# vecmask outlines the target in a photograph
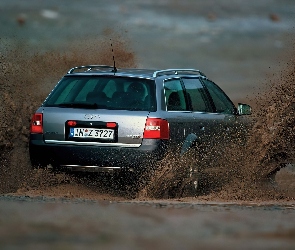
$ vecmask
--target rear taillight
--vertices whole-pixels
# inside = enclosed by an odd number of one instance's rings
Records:
[[[68,126],[73,127],[77,125],[77,123],[78,122],[74,121],[71,120],[67,122]]]
[[[157,118],[147,118],[144,132],[143,137],[145,139],[169,139],[169,125],[168,121],[163,119]]]
[[[114,122],[107,122],[106,125],[107,128],[116,128],[117,126],[118,125]]]
[[[32,133],[39,133],[39,134],[43,133],[43,114],[41,113],[37,113],[33,115],[31,124],[30,131]]]

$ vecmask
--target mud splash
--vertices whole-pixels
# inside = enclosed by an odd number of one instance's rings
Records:
[[[286,69],[281,72],[277,72],[268,82],[267,90],[255,96],[255,108],[253,116],[254,123],[249,132],[249,137],[247,141],[246,146],[236,158],[243,164],[239,164],[240,170],[238,170],[239,175],[234,178],[230,183],[235,189],[233,193],[236,198],[243,199],[271,198],[274,199],[289,198],[294,200],[295,196],[294,191],[292,197],[288,197],[283,190],[278,189],[275,182],[275,177],[278,171],[287,164],[295,162],[294,145],[295,147],[295,130],[294,126],[295,122],[295,65],[292,58],[286,65]]]
[[[246,142],[241,144],[234,140],[227,141],[223,146],[216,145],[207,153],[207,157],[214,160],[203,167],[200,181],[199,182],[199,194],[198,199],[249,200],[270,200],[295,199],[295,189],[293,192],[278,187],[276,180],[276,175],[286,164],[295,162],[295,155],[294,151],[295,141],[295,95],[295,65],[292,59],[286,66],[286,70],[274,76],[266,82],[265,90],[247,101],[254,104],[253,114],[250,118],[252,122],[248,129],[248,133]],[[170,198],[180,198],[182,193],[181,186],[182,181],[182,175],[187,167],[179,163],[173,152],[168,158],[168,163],[161,164],[149,185],[143,191],[151,196],[156,198],[167,197],[171,194]],[[178,192],[172,192],[176,188]],[[215,152],[219,152],[218,156]]]
[[[60,78],[63,75],[72,67],[79,65],[98,64],[113,65],[114,58],[118,67],[136,67],[136,58],[133,52],[128,46],[129,42],[120,35],[110,30],[105,30],[104,34],[101,39],[94,41],[83,41],[83,44],[74,44],[65,52],[52,52],[40,54],[38,53],[33,54],[24,47],[11,48],[2,40],[0,56],[0,122],[0,179],[0,193],[14,192],[26,182],[32,174],[28,156],[28,139],[30,120],[32,115],[48,94]],[[92,44],[87,46],[84,44]]]
[[[280,169],[288,164],[295,162],[294,148],[295,144],[295,131],[294,127],[295,121],[295,95],[295,65],[292,58],[286,65],[285,71],[275,73],[272,78],[268,80],[266,89],[263,93],[259,93],[254,97],[255,105],[254,113],[252,117],[253,121],[253,125],[249,131],[249,136],[245,147],[239,148],[239,152],[230,156],[230,160],[234,159],[237,165],[234,169],[232,177],[219,194],[220,197],[224,197],[244,200],[248,199],[295,199],[295,192],[286,192],[278,187],[276,183],[276,175]]]
[[[31,116],[63,74],[73,66],[89,64],[102,64],[113,65],[113,55],[118,67],[137,67],[136,56],[128,46],[128,42],[119,35],[109,30],[105,30],[104,37],[96,41],[88,41],[94,46],[74,43],[66,53],[54,52],[39,54],[32,54],[24,48],[11,48],[7,47],[1,52],[0,93],[0,124],[1,128],[0,135],[0,165],[0,193],[17,192],[25,193],[33,189],[45,193],[50,189],[54,189],[57,195],[67,195],[65,185],[71,185],[79,190],[81,185],[87,186],[93,191],[108,194],[113,197],[122,196],[130,198],[136,195],[140,199],[183,197],[186,183],[185,177],[189,160],[180,160],[170,155],[169,161],[165,160],[153,174],[148,185],[141,189],[138,194],[127,195],[131,189],[126,188],[122,193],[122,186],[114,190],[102,187],[104,180],[100,183],[87,178],[80,180],[74,177],[63,174],[55,175],[42,171],[32,171],[28,157],[28,143],[29,125]],[[269,81],[267,91],[258,94],[255,98],[255,107],[253,117],[253,125],[249,131],[249,137],[246,143],[242,146],[232,141],[218,153],[218,157],[213,153],[218,151],[212,147],[210,156],[214,158],[216,170],[212,172],[204,173],[199,185],[201,190],[197,199],[216,199],[231,200],[280,199],[293,198],[271,184],[273,175],[285,162],[294,162],[294,130],[295,118],[294,77],[295,71],[294,62],[290,61],[285,72],[281,72],[281,77]],[[88,197],[95,197],[94,193]],[[111,186],[116,187],[117,183]],[[58,189],[59,185],[62,189]]]

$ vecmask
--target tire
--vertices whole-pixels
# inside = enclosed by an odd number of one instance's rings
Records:
[[[33,169],[38,169],[42,168],[40,169],[45,169],[47,166],[45,163],[36,158],[31,155],[30,154],[30,159],[31,165]]]
[[[146,179],[148,184],[144,190],[146,196],[150,198],[163,199],[171,198],[194,197],[198,195],[199,175],[198,160],[196,160],[196,152],[194,148],[190,150],[181,156],[182,155],[176,155],[174,150],[171,154],[169,152],[165,157],[165,158],[158,162],[157,165],[151,173]]]
[[[199,192],[199,186],[200,172],[198,155],[197,150],[196,148],[191,148],[187,153],[182,156],[181,157],[181,161],[180,161],[183,166],[185,166],[185,175],[183,176],[182,183],[180,189],[180,196],[183,197],[191,196],[195,197],[198,196]]]

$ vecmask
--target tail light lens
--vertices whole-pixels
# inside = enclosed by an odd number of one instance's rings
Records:
[[[157,118],[147,118],[144,132],[143,137],[145,139],[169,139],[169,125],[168,121],[163,119]]]
[[[43,114],[41,113],[37,113],[33,115],[31,124],[30,131],[32,133],[39,133],[39,134],[43,133]]]
[[[107,122],[106,125],[107,128],[116,128],[117,126],[118,125],[114,122]]]
[[[73,127],[77,125],[77,122],[75,121],[69,120],[71,121],[67,121],[67,125],[71,127]]]

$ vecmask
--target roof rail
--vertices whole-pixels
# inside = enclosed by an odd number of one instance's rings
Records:
[[[83,66],[79,66],[71,68],[67,73],[68,74],[72,74],[75,70],[82,69],[87,69],[87,71],[89,71],[95,68],[100,69],[112,69],[112,72],[116,72],[116,68],[112,67],[114,66],[102,65],[87,65]]]
[[[193,69],[167,69],[163,70],[156,71],[153,73],[153,77],[157,77],[158,75],[162,73],[166,73],[171,72],[171,74],[175,74],[176,75],[180,73],[178,72],[187,72],[193,74],[199,74],[203,76],[204,76],[206,75],[199,70]]]

